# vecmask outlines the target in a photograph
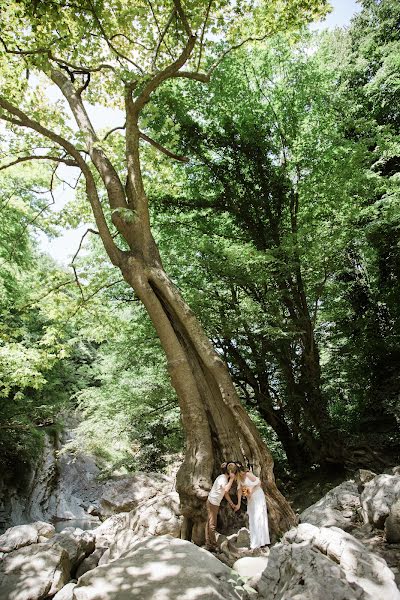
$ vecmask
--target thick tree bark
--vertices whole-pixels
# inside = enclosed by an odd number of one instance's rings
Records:
[[[185,535],[190,535],[190,529],[196,542],[201,543],[205,512],[205,501],[213,479],[219,474],[219,466],[225,459],[248,461],[253,464],[254,472],[261,477],[268,501],[271,531],[278,534],[293,525],[295,517],[292,510],[276,487],[273,474],[273,461],[255,426],[242,406],[231,380],[226,366],[203,331],[198,321],[162,268],[161,264],[150,266],[141,265],[132,257],[128,257],[122,268],[123,275],[145,306],[154,325],[166,354],[172,383],[177,392],[186,438],[185,458],[177,477],[177,488],[180,495],[182,512],[188,523],[193,522]]]

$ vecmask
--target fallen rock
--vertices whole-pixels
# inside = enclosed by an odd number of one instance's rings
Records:
[[[353,528],[358,519],[358,511],[360,507],[360,497],[358,492],[356,483],[352,481],[346,481],[329,491],[324,497],[301,513],[300,518],[300,523],[309,523],[318,527],[329,527],[334,526],[339,527],[345,531]]]
[[[304,523],[286,533],[281,542],[271,549],[267,568],[263,573],[257,586],[260,600],[282,600],[283,598],[301,600],[325,600],[331,598],[345,600],[400,600],[400,593],[394,581],[394,575],[383,559],[370,552],[357,540],[351,535],[336,527],[320,528]]]
[[[84,531],[77,529],[67,528],[53,537],[48,543],[49,546],[57,545],[63,548],[67,552],[71,565],[71,569],[73,572],[84,559],[84,558],[93,552],[95,548],[95,537],[91,531]]]
[[[131,476],[126,476],[115,478],[107,482],[104,486],[100,501],[101,511],[102,515],[110,515],[122,512],[128,512],[132,510],[142,503],[159,494],[168,493],[174,489],[174,479],[162,474],[156,473],[150,473],[138,472]]]
[[[56,593],[66,584],[69,579],[71,567],[67,552],[60,546],[47,543],[40,543],[23,547],[8,554],[0,564],[0,578],[1,600],[38,600]]]
[[[51,537],[54,535],[55,529],[53,525],[40,521],[30,524],[20,525],[9,528],[0,537],[0,552],[11,552],[24,546],[36,543],[40,540],[46,539]]]
[[[263,572],[267,567],[268,563],[268,557],[244,557],[239,559],[233,564],[233,568],[248,585],[254,588],[256,587],[260,580]]]
[[[174,537],[180,537],[182,518],[179,507],[179,495],[175,492],[170,492],[166,494],[160,494],[140,504],[135,510],[110,517],[100,526],[91,532],[96,536],[96,546],[109,546],[109,550],[104,553],[98,564],[104,564],[108,561],[116,559],[138,541],[150,535],[157,536],[169,534]]]
[[[357,485],[358,492],[361,494],[366,484],[377,476],[377,474],[369,470],[365,469],[360,469],[356,472],[355,477],[355,481]]]
[[[383,474],[377,476],[365,485],[364,489],[361,495],[361,500],[362,514],[365,522],[368,522],[383,530],[386,519],[390,512],[391,507],[396,501],[400,499],[400,475],[395,475]]]
[[[238,600],[240,596],[229,580],[232,578],[231,570],[208,552],[189,542],[167,536],[148,538],[138,543],[119,558],[105,565],[99,566],[81,577],[73,591],[73,600],[131,600],[135,598],[142,600],[174,600],[178,598],[188,600],[197,600],[201,598],[209,600]]]
[[[389,515],[385,521],[385,529],[386,541],[391,544],[400,544],[400,498],[391,506],[390,510]]]
[[[76,582],[70,582],[61,589],[52,599],[53,600],[73,600],[73,591],[76,585]]]
[[[94,552],[85,558],[80,564],[77,569],[76,574],[76,578],[79,579],[83,574],[96,567],[97,567],[101,558],[107,549],[104,547],[99,547],[94,550]]]

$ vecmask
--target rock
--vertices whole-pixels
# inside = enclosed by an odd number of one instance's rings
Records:
[[[121,530],[116,533],[115,538],[109,549],[109,550],[106,556],[102,555],[102,559],[100,564],[104,564],[110,560],[114,560],[119,557],[127,551],[136,543],[141,539],[135,532],[130,529],[125,530]]]
[[[132,600],[136,598],[142,600],[199,600],[203,598],[209,600],[238,600],[240,596],[229,581],[231,577],[231,570],[208,552],[189,542],[167,536],[149,538],[138,543],[119,558],[105,565],[98,567],[82,576],[73,591],[75,600]]]
[[[247,547],[245,548],[250,548],[250,534],[248,529],[243,527],[238,532],[236,540],[236,545],[238,548]]]
[[[1,600],[37,600],[54,594],[58,591],[67,583],[70,573],[70,563],[67,552],[58,545],[52,545],[47,543],[29,545],[9,553],[0,564],[0,578]]]
[[[148,473],[138,472],[131,476],[126,476],[115,478],[105,484],[100,502],[102,515],[110,515],[121,512],[128,512],[132,510],[142,503],[159,494],[170,492],[174,489],[174,480],[168,476],[157,473]]]
[[[114,515],[105,520],[101,525],[91,531],[95,537],[96,543],[96,547],[101,546],[110,546],[115,537],[116,533],[120,530],[129,528],[129,520],[130,518],[129,513],[119,513],[121,514]]]
[[[55,530],[54,526],[40,521],[30,524],[15,526],[7,529],[5,533],[0,536],[0,552],[11,552],[21,547],[35,543],[41,538],[40,540],[49,538],[54,534]]]
[[[257,587],[260,600],[276,600],[296,598],[296,600],[325,600],[329,598],[344,600],[400,600],[400,593],[394,581],[394,575],[383,559],[370,552],[357,540],[351,535],[336,527],[320,528],[304,523],[286,533],[281,542],[271,549],[267,568],[263,573]]]
[[[94,552],[84,559],[78,567],[76,573],[76,578],[79,579],[82,575],[88,571],[97,567],[101,558],[107,549],[104,547],[99,547],[94,550]]]
[[[101,513],[99,507],[92,505],[91,505],[88,507],[86,512],[90,515],[100,517],[101,515]]]
[[[76,582],[70,582],[61,589],[52,599],[53,600],[73,600],[73,591],[76,585]]]
[[[234,563],[232,568],[246,581],[246,583],[252,587],[256,587],[261,578],[263,571],[267,568],[268,562],[268,557],[244,557],[239,559]]]
[[[346,481],[332,489],[322,498],[317,502],[303,511],[300,515],[300,523],[310,523],[316,526],[330,527],[333,526],[339,527],[344,530],[348,530],[353,528],[355,523],[358,519],[358,514],[357,512],[360,507],[360,499],[356,484],[352,481]]]
[[[364,521],[372,524],[381,529],[384,528],[385,521],[389,514],[391,507],[400,497],[400,475],[393,475],[383,474],[377,476],[366,484],[361,495],[361,504]]]
[[[391,544],[400,544],[400,498],[391,506],[389,514],[385,522],[385,529],[386,541]]]
[[[82,562],[84,558],[93,552],[95,548],[95,539],[92,531],[72,530],[66,529],[53,537],[48,543],[49,547],[56,545],[61,547],[66,551],[70,561],[72,571]]]
[[[38,520],[48,521],[56,518],[60,520],[69,519],[84,519],[88,516],[85,509],[94,503],[101,495],[104,484],[99,482],[97,477],[100,471],[93,456],[77,452],[69,452],[64,446],[74,437],[74,430],[78,423],[76,418],[70,415],[65,419],[66,427],[64,432],[44,436],[44,446],[43,453],[36,463],[27,466],[24,474],[18,474],[18,484],[10,484],[16,479],[11,467],[0,479],[0,525],[1,529],[12,525],[32,522]]]
[[[357,485],[358,492],[361,494],[366,484],[367,483],[373,479],[377,474],[369,470],[364,469],[360,469],[356,472],[355,477],[355,481]]]
[[[99,564],[105,564],[108,560],[113,560],[130,548],[132,544],[150,535],[156,536],[169,534],[174,537],[180,537],[182,518],[179,507],[179,496],[175,491],[164,494],[160,494],[143,502],[135,509],[127,513],[122,513],[114,515],[105,521],[97,528],[92,531],[96,539],[96,546],[110,546],[109,551],[104,552]]]

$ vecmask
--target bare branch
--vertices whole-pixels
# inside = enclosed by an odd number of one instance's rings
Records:
[[[152,93],[157,89],[160,84],[175,74],[186,62],[190,56],[194,47],[197,38],[195,35],[191,35],[188,39],[184,48],[178,58],[164,69],[160,71],[150,80],[136,99],[133,104],[133,108],[136,114],[136,119],[141,110],[149,100]]]
[[[186,163],[189,162],[189,158],[183,156],[177,155],[166,148],[145,134],[141,132],[140,131],[139,137],[145,141],[149,143],[157,149],[169,157],[175,160]]]
[[[61,162],[70,166],[78,167],[78,163],[74,160],[55,156],[45,155],[29,155],[31,156],[21,157],[7,164],[0,167],[0,171],[8,168],[15,165],[26,161],[37,160],[50,160],[54,161]]]
[[[71,262],[71,266],[73,270],[76,284],[79,288],[82,298],[83,302],[87,302],[86,301],[83,291],[74,262],[78,255],[81,249],[82,245],[84,239],[88,233],[92,233],[98,235],[99,235],[99,232],[90,228],[88,228],[84,234],[82,236],[77,250],[73,257]]]
[[[91,8],[91,11],[98,26],[110,50],[116,54],[120,58],[124,59],[137,69],[140,73],[144,74],[143,69],[128,57],[122,53],[113,45],[105,31],[103,26],[97,14],[94,6],[92,0],[88,0]]]
[[[257,41],[262,41],[271,35],[268,33],[264,35],[259,37],[249,37],[243,40],[239,43],[230,47],[222,53],[220,57],[216,60],[207,73],[203,73],[188,71],[177,71],[169,76],[171,77],[179,77],[186,78],[199,81],[207,84],[210,80],[212,75],[215,70],[229,53],[240,48],[247,43]]]
[[[119,126],[112,129],[104,136],[102,141],[104,141],[114,132],[120,130],[124,130],[126,127],[126,122],[123,126]]]
[[[183,25],[184,29],[187,34],[189,38],[193,36],[193,34],[186,15],[182,7],[180,0],[174,0],[174,4],[177,12]]]
[[[113,264],[119,265],[122,257],[122,252],[115,244],[111,235],[101,204],[97,190],[96,184],[90,169],[81,155],[78,149],[70,142],[58,134],[50,130],[28,116],[17,107],[12,104],[6,99],[0,96],[0,108],[13,115],[16,119],[0,113],[0,118],[19,126],[31,129],[51,140],[65,149],[68,154],[74,158],[85,177],[86,183],[86,192],[89,200],[92,207],[94,216],[102,238],[105,248]]]
[[[170,16],[163,30],[160,34],[160,37],[157,45],[152,63],[152,68],[154,69],[159,50],[163,42],[165,36],[173,20],[176,11],[175,7],[171,12]]]
[[[201,63],[202,54],[203,46],[203,42],[208,19],[212,3],[213,0],[209,0],[209,2],[206,11],[205,18],[203,24],[200,38],[199,53],[198,63],[197,67],[197,71],[199,71]]]

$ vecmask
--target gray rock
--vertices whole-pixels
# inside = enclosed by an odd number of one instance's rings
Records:
[[[91,531],[70,530],[66,529],[53,537],[48,543],[49,547],[56,545],[61,547],[66,551],[70,561],[72,571],[84,560],[84,558],[93,552],[95,548],[95,538]]]
[[[356,472],[355,477],[355,481],[357,485],[358,492],[361,494],[366,484],[367,483],[373,479],[377,474],[369,470],[365,469],[360,469]]]
[[[329,491],[324,497],[301,513],[300,518],[300,523],[309,523],[319,527],[321,526],[326,527],[336,526],[344,530],[352,529],[358,518],[358,510],[360,507],[360,498],[355,481],[346,481]]]
[[[73,600],[73,591],[76,585],[76,583],[74,582],[70,582],[61,589],[52,599],[53,600]]]
[[[128,512],[132,510],[142,503],[147,501],[152,498],[161,493],[166,493],[174,490],[174,480],[168,476],[157,473],[148,473],[138,472],[133,475],[115,478],[105,484],[100,501],[102,515],[110,515],[121,512]]]
[[[366,484],[361,495],[361,504],[364,521],[372,524],[381,529],[384,528],[385,521],[389,514],[391,507],[400,497],[400,475],[395,475],[383,474],[376,477]]]
[[[268,557],[263,557],[244,557],[239,559],[234,563],[232,568],[238,573],[243,580],[251,587],[256,588],[261,578],[262,574],[267,567],[268,563]]]
[[[280,543],[271,549],[268,564],[258,584],[259,598],[265,600],[279,600],[296,598],[296,600],[325,600],[329,598],[345,600],[400,600],[400,593],[394,581],[394,575],[383,559],[368,551],[363,544],[347,533],[336,527],[320,528],[305,523],[287,532]]]
[[[0,564],[0,578],[1,600],[38,600],[56,593],[67,583],[70,575],[70,563],[67,552],[59,546],[47,543],[29,545],[9,553]]]
[[[76,574],[76,578],[78,579],[85,573],[97,567],[101,558],[107,549],[104,547],[99,547],[94,550],[94,552],[84,559],[77,569]]]
[[[250,548],[250,534],[248,529],[243,527],[238,532],[235,544],[238,548],[244,548],[242,547]]]
[[[168,536],[152,537],[138,543],[122,556],[106,565],[100,566],[82,576],[73,591],[73,600],[132,600],[136,598],[142,600],[239,600],[239,595],[229,580],[232,579],[231,569],[223,564],[211,554],[191,543]]]
[[[391,544],[400,544],[400,498],[391,506],[389,514],[385,522],[385,529],[386,541]]]
[[[114,515],[102,523],[102,525],[92,531],[96,538],[96,546],[109,546],[109,551],[104,553],[99,564],[105,564],[108,560],[113,560],[129,549],[136,542],[150,535],[156,536],[169,534],[174,537],[180,537],[182,519],[179,508],[179,496],[175,491],[164,494],[159,494],[141,503],[133,510],[128,513],[122,513]]]
[[[54,534],[55,530],[54,526],[44,522],[40,521],[30,524],[15,526],[7,529],[5,533],[0,536],[0,552],[11,552],[21,547],[35,543],[39,540],[50,538]]]

